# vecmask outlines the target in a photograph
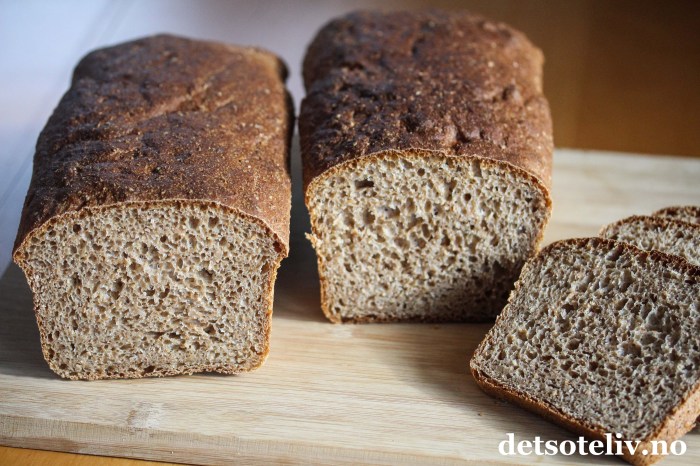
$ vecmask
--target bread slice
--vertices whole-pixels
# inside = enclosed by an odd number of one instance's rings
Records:
[[[312,227],[310,238],[317,253],[323,311],[332,322],[421,321],[491,321],[501,310],[525,260],[536,250],[551,211],[549,188],[551,169],[552,137],[548,105],[542,94],[542,54],[524,35],[507,26],[465,12],[425,12],[359,12],[336,19],[320,31],[309,48],[303,65],[307,94],[303,102],[299,121],[306,196]]]
[[[657,250],[669,254],[679,256],[695,265],[700,266],[700,225],[663,217],[653,216],[632,216],[606,226],[600,231],[600,236],[614,240],[627,242],[646,250]]]
[[[506,307],[475,352],[470,364],[472,373],[480,386],[488,393],[514,402],[578,433],[600,439],[607,433],[622,435],[622,440],[641,441],[636,454],[626,453],[625,459],[635,464],[649,464],[660,457],[640,454],[645,449],[651,451],[651,440],[673,441],[692,429],[700,409],[700,269],[672,256],[654,251],[646,252],[628,244],[600,238],[557,241],[527,263]]]
[[[291,188],[287,166],[292,115],[283,81],[286,71],[277,57],[260,50],[166,36],[155,36],[96,51],[86,56],[76,68],[72,84],[39,137],[32,181],[27,194],[13,258],[23,268],[32,289],[44,356],[55,373],[74,380],[174,375],[205,371],[232,373],[251,370],[262,364],[268,352],[274,283],[277,269],[288,250]]]
[[[658,217],[663,217],[690,223],[700,224],[700,206],[686,205],[688,206],[672,206],[661,209],[651,214]]]

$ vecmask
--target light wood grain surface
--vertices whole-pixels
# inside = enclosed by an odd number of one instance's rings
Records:
[[[171,461],[223,464],[235,459],[249,463],[289,462],[339,464],[365,462],[384,464],[450,464],[469,459],[506,463],[531,461],[529,457],[501,458],[497,449],[506,432],[514,432],[518,438],[571,439],[575,436],[527,412],[486,396],[477,388],[467,369],[468,358],[490,325],[434,325],[412,324],[378,325],[332,325],[319,312],[318,287],[313,250],[302,234],[309,228],[298,188],[295,193],[290,257],[284,263],[277,283],[270,358],[259,372],[231,377],[211,375],[123,381],[73,382],[61,380],[47,368],[40,351],[29,291],[19,268],[11,265],[0,282],[2,326],[0,333],[0,444]],[[668,204],[696,202],[700,199],[700,160],[559,150],[555,155],[553,195],[555,210],[544,241],[595,234],[602,225],[627,214],[649,212]],[[696,430],[684,438],[689,448],[685,456],[666,459],[666,465],[700,463],[700,435]],[[585,464],[587,457],[539,457],[548,464]]]
[[[546,53],[545,88],[554,115],[556,144],[562,146],[663,154],[700,156],[700,3],[692,1],[660,2],[656,1],[554,0],[526,1],[515,0],[419,1],[382,1],[383,8],[435,6],[452,8],[467,7],[512,24],[526,32]],[[237,43],[262,45],[282,55],[291,67],[290,86],[297,104],[303,95],[299,73],[304,48],[318,27],[330,17],[352,9],[378,6],[372,1],[305,0],[291,1],[100,0],[20,1],[0,0],[0,141],[0,271],[6,266],[30,172],[32,152],[36,137],[69,82],[71,69],[83,54],[96,47],[160,31]],[[577,159],[564,154],[558,158],[555,180],[560,201],[555,206],[555,227],[548,232],[547,239],[594,232],[600,223],[614,219],[637,208],[662,206],[686,198],[698,204],[698,193],[676,184],[676,177],[697,176],[693,163],[673,158],[630,158],[613,155],[591,156],[608,171],[589,167],[572,190],[557,182],[558,172],[579,170]],[[0,447],[0,464],[34,465],[103,464],[126,466],[134,461]],[[43,364],[37,357],[37,342],[32,340],[32,321],[19,313],[20,336],[9,335],[4,320],[0,334],[0,371],[10,362],[2,349],[24,340],[11,352],[15,366],[27,363],[39,371]],[[29,398],[33,385],[22,385],[22,378],[34,375],[12,374],[13,386],[0,381],[0,406],[4,406],[9,387]],[[59,448],[58,439],[69,434],[58,425],[55,437],[32,440],[35,448]],[[318,305],[313,283],[299,289],[310,293],[304,312],[316,316]],[[447,340],[450,351],[465,350],[475,341]],[[9,275],[3,278],[0,307],[13,299],[8,292]],[[282,276],[300,268],[293,256],[283,266]],[[630,180],[621,179],[612,168],[629,170]],[[143,449],[126,443],[121,447],[136,452],[131,456],[140,456]],[[21,277],[13,270],[16,285],[22,287]],[[122,454],[116,450],[101,450],[103,454]],[[652,186],[646,191],[638,191],[642,184]],[[436,373],[447,370],[439,364]]]

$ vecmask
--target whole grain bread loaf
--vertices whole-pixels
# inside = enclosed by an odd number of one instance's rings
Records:
[[[549,193],[552,147],[551,121],[547,102],[542,93],[542,54],[520,31],[467,12],[357,12],[334,20],[322,28],[307,50],[303,69],[307,95],[302,104],[299,120],[306,200],[312,223],[311,239],[318,257],[323,311],[332,322],[407,321],[481,321],[493,319],[502,308],[525,260],[536,250],[552,208]]]
[[[655,216],[632,216],[605,226],[600,233],[601,237],[629,243],[646,250],[656,250],[681,257],[695,265],[700,266],[700,224],[690,223],[674,219],[678,217]]]
[[[23,268],[32,289],[44,356],[52,369],[62,377],[81,379],[158,376],[208,371],[231,373],[256,369],[267,356],[274,284],[277,268],[288,250],[291,195],[288,156],[293,114],[284,83],[286,68],[276,56],[261,50],[159,35],[91,52],[76,67],[71,85],[38,138],[32,176],[15,245],[14,260]]]
[[[663,217],[686,222],[700,224],[700,206],[687,205],[685,206],[672,206],[661,209],[653,213],[654,216]]]
[[[514,402],[578,433],[600,439],[606,434],[621,434],[621,440],[641,441],[634,454],[627,450],[624,458],[635,464],[649,464],[659,459],[660,455],[644,455],[643,451],[653,452],[652,440],[673,441],[692,429],[700,409],[700,268],[678,258],[655,251],[647,252],[625,243],[599,238],[560,241],[545,248],[525,266],[506,307],[475,352],[470,364],[475,380],[489,394]]]

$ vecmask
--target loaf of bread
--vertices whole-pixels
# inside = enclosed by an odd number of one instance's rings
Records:
[[[501,310],[525,260],[536,250],[552,208],[549,193],[552,147],[551,123],[548,105],[542,93],[542,53],[519,32],[471,13],[423,12],[356,12],[332,21],[321,30],[308,48],[303,67],[307,95],[303,102],[299,119],[306,201],[311,217],[311,240],[317,252],[323,311],[332,322],[409,321],[491,321]]]
[[[672,206],[661,209],[653,213],[654,216],[663,217],[686,222],[700,224],[700,206],[694,206],[689,205],[685,206]]]
[[[606,226],[600,232],[601,237],[622,241],[632,244],[641,249],[648,250],[656,250],[681,257],[695,265],[700,266],[700,224],[690,223],[674,219],[679,217],[653,216],[631,216]]]
[[[293,114],[284,85],[285,67],[277,57],[265,51],[161,35],[98,50],[87,55],[75,68],[72,83],[38,139],[33,172],[14,249],[14,260],[23,268],[32,289],[44,356],[53,370],[64,378],[83,379],[159,376],[207,371],[234,373],[258,368],[267,355],[275,276],[281,260],[287,255],[291,195],[288,156]]]
[[[649,441],[658,440],[673,441],[692,429],[700,410],[700,269],[682,260],[655,251],[647,252],[628,244],[599,238],[560,241],[549,246],[525,266],[506,307],[472,357],[471,370],[478,383],[487,393],[514,402],[578,433],[600,439],[607,433],[622,435],[620,440],[641,441],[634,455],[627,451],[625,459],[636,464],[649,464],[660,457],[642,453],[653,451]]]

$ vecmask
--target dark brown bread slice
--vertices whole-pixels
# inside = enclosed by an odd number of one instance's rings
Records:
[[[37,144],[33,173],[15,245],[14,259],[24,270],[32,287],[44,354],[51,368],[63,377],[78,379],[155,376],[208,371],[231,373],[257,368],[267,355],[274,279],[281,259],[287,255],[291,189],[287,165],[293,114],[284,85],[287,70],[276,56],[261,50],[161,35],[94,51],[77,64],[71,85],[41,133]]]
[[[647,216],[631,216],[606,226],[600,232],[601,237],[629,243],[645,250],[656,250],[681,257],[695,265],[700,266],[700,225],[672,219],[667,217]]]
[[[524,262],[536,249],[551,210],[549,192],[552,146],[551,119],[542,90],[542,53],[518,31],[467,12],[356,12],[332,21],[322,29],[310,45],[304,61],[304,78],[307,91],[299,119],[306,199],[312,222],[311,240],[317,252],[324,314],[333,322],[357,322],[410,320],[433,321],[480,321],[493,319],[502,308]]]
[[[661,209],[653,213],[652,215],[691,223],[700,224],[700,206],[686,205],[688,206],[672,206]]]
[[[525,266],[506,307],[475,352],[470,364],[472,373],[480,386],[488,393],[514,402],[578,433],[601,439],[607,433],[622,435],[622,440],[642,441],[638,451],[651,450],[651,440],[673,441],[692,429],[700,410],[700,300],[700,268],[678,258],[655,251],[647,252],[625,243],[599,238],[559,241],[545,248]],[[648,464],[657,460],[660,456],[629,455],[624,458],[635,464]]]

